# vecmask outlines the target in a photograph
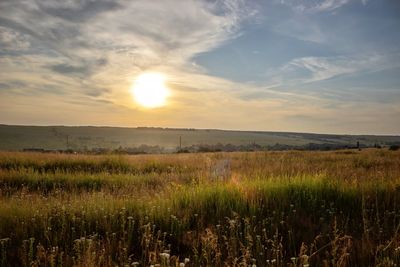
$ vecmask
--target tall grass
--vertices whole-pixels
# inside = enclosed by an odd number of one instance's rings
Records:
[[[400,153],[382,150],[367,151],[228,153],[177,155],[105,156],[14,153],[0,153],[0,266],[242,266],[395,266],[400,264]],[[228,171],[219,170],[221,161],[229,161]]]

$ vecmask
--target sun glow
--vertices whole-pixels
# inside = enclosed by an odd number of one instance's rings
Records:
[[[131,88],[131,92],[136,102],[142,106],[149,108],[154,108],[164,106],[169,95],[169,89],[166,87],[165,82],[166,79],[164,74],[153,72],[148,72],[141,74],[135,79],[134,83]]]

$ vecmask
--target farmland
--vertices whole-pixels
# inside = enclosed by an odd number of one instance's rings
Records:
[[[69,126],[24,126],[0,125],[0,150],[10,150],[14,151],[32,148],[51,150],[64,150],[69,149],[80,151],[98,148],[110,149],[139,147],[143,145],[150,146],[157,146],[159,151],[165,153],[175,152],[181,141],[182,147],[205,145],[211,146],[216,144],[240,146],[255,144],[267,149],[271,149],[278,145],[278,150],[286,146],[293,148],[310,144],[341,147],[346,146],[356,146],[357,142],[364,146],[372,147],[376,145],[383,146],[400,145],[400,136],[351,135],[320,134],[285,132],[239,131],[208,129],[184,129],[144,127],[132,128],[117,127]]]
[[[384,149],[364,149],[323,152],[306,152],[302,151],[136,155],[74,155],[47,153],[0,152],[0,266],[273,266],[398,266],[400,261],[400,152]]]

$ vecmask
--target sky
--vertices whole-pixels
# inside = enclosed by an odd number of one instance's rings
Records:
[[[400,134],[400,1],[394,0],[151,0],[0,0],[0,124],[53,125],[96,125],[133,127],[142,126],[329,133],[352,134]],[[170,91],[166,104],[157,108],[147,108],[139,105],[132,97],[131,88],[138,76],[148,72],[165,74],[166,86]]]

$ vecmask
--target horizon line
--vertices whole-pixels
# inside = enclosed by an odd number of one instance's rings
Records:
[[[328,133],[306,132],[285,131],[267,130],[254,130],[232,129],[205,128],[181,127],[173,127],[151,126],[121,126],[99,125],[65,125],[55,124],[51,125],[47,124],[40,125],[26,124],[10,124],[0,123],[0,126],[5,126],[40,127],[85,127],[108,128],[115,128],[134,129],[138,129],[145,128],[149,129],[172,130],[187,130],[214,131],[237,132],[242,132],[265,133],[285,133],[302,134],[325,135],[329,135],[352,136],[379,136],[396,137],[400,137],[400,134],[365,134],[361,133],[357,134],[341,133]]]

